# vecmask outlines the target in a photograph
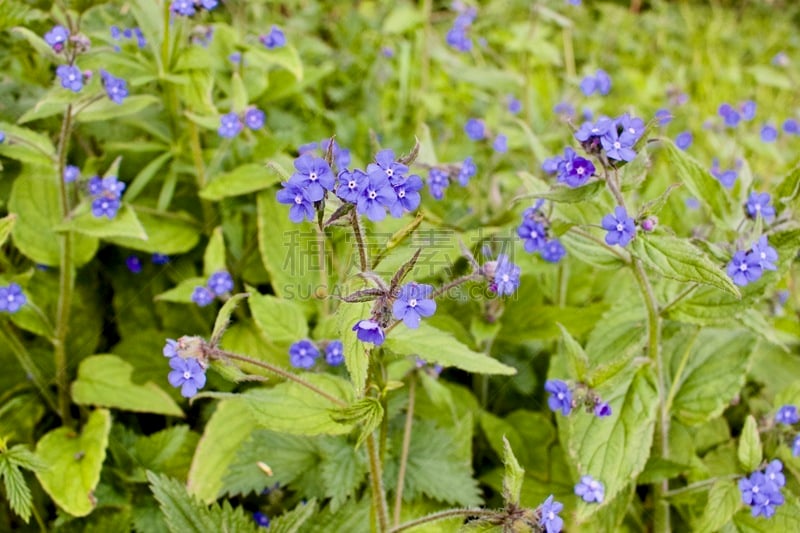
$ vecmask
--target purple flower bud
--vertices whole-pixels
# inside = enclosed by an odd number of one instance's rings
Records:
[[[126,265],[130,272],[137,274],[141,273],[142,269],[142,262],[136,255],[132,255],[126,258]]]
[[[597,402],[594,408],[594,413],[597,417],[601,418],[610,416],[612,414],[612,410],[610,406],[607,402]]]
[[[656,219],[652,218],[647,218],[641,221],[641,226],[644,231],[648,232],[652,232],[655,228],[657,223]]]

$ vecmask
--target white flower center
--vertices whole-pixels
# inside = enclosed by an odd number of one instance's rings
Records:
[[[302,195],[298,194],[299,195],[296,195],[294,200],[297,205],[299,205],[303,203],[303,199]]]
[[[316,181],[318,176],[316,172],[311,172],[309,175],[309,179],[312,181]]]
[[[348,186],[350,189],[354,189],[355,188],[357,184],[356,181],[352,180],[348,182]]]
[[[617,141],[613,143],[614,148],[618,150],[621,148],[621,143],[618,141]]]
[[[748,269],[748,267],[746,263],[742,263],[739,268],[740,271],[743,272],[747,271]]]
[[[533,229],[530,233],[530,237],[533,239],[537,239],[538,237],[538,233],[534,230]]]
[[[398,198],[404,198],[406,194],[405,190],[401,189],[398,193],[397,192]]]
[[[622,223],[618,223],[616,226],[616,230],[620,232],[622,232],[624,229],[624,224]]]
[[[583,175],[585,171],[585,169],[581,167],[580,167],[576,169],[576,173],[579,175]]]
[[[558,394],[557,392],[557,397],[559,400],[563,400],[564,398],[564,393],[560,392]]]
[[[760,204],[756,204],[755,206],[755,210],[757,211],[760,211],[762,207]]]
[[[416,298],[412,298],[408,301],[408,305],[413,308],[416,307],[417,303],[417,299]]]
[[[547,513],[547,517],[550,522],[551,521],[555,519],[555,513],[551,511]]]
[[[191,378],[191,372],[187,370],[188,371],[184,371],[183,376],[184,379],[187,380]]]
[[[759,493],[759,488],[756,484],[754,487],[753,485],[752,492],[755,493]]]
[[[502,279],[503,282],[509,282],[509,278],[510,279],[508,274],[504,274],[501,279]]]
[[[393,169],[391,168],[389,168],[385,170],[385,172],[388,177],[392,177],[393,175]]]
[[[373,190],[369,191],[368,195],[370,199],[374,199],[378,196],[377,195],[376,191],[371,191]]]
[[[632,134],[635,134],[635,129],[631,127],[629,129],[628,127],[628,132]]]

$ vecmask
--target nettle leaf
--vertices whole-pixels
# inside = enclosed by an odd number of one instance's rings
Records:
[[[7,141],[0,144],[0,155],[22,162],[53,169],[56,161],[55,148],[51,140],[46,135],[5,122],[0,122],[0,128],[6,135]]]
[[[607,246],[604,246],[601,239],[593,239],[582,233],[577,233],[574,231],[568,231],[559,237],[569,255],[575,257],[581,261],[598,268],[610,270],[619,270],[625,263],[624,256],[620,256]]]
[[[271,521],[269,529],[271,533],[294,533],[316,513],[318,506],[315,498],[308,501],[304,501],[297,505],[294,509],[283,514]]]
[[[503,436],[504,453],[503,458],[503,462],[505,466],[505,474],[503,480],[503,497],[506,505],[519,505],[521,492],[525,471],[520,465],[515,456],[507,439]]]
[[[610,403],[613,413],[610,417],[604,418],[578,413],[566,418],[559,417],[559,427],[567,453],[579,473],[591,475],[605,484],[605,501],[597,506],[584,506],[579,509],[579,519],[583,520],[589,515],[608,504],[622,490],[642,472],[648,460],[654,432],[658,402],[657,388],[650,367],[638,370],[631,383],[627,381],[616,385],[612,390],[600,390],[601,396]]]
[[[687,240],[663,234],[651,234],[643,233],[631,242],[631,251],[644,262],[645,266],[655,271],[662,276],[684,282],[693,282],[710,285],[730,293],[738,297],[741,293],[722,268],[717,265],[701,250],[693,245]]]
[[[276,172],[264,164],[251,163],[239,166],[235,169],[217,176],[200,191],[200,197],[208,200],[217,201],[225,198],[252,193],[273,186],[281,181],[281,176]]]
[[[126,204],[122,205],[114,218],[110,220],[105,217],[95,217],[91,211],[91,207],[88,202],[84,202],[77,208],[65,222],[55,227],[56,231],[71,231],[92,237],[104,239],[111,237],[117,237],[144,240],[148,238],[145,231],[132,208]]]
[[[12,511],[18,515],[24,522],[28,523],[32,510],[33,501],[31,491],[26,482],[20,468],[23,468],[37,472],[45,470],[47,466],[32,452],[23,445],[16,445],[6,451],[4,445],[0,451],[0,476],[3,480],[6,498]]]
[[[516,369],[506,365],[486,355],[472,350],[459,342],[451,335],[426,324],[422,322],[417,330],[400,326],[394,329],[387,337],[384,345],[396,353],[404,355],[416,355],[428,362],[459,368],[474,373],[512,375],[516,373]]]
[[[669,364],[673,382],[676,378],[680,381],[672,386],[676,391],[672,406],[672,413],[685,424],[694,425],[708,421],[719,416],[744,385],[748,365],[755,343],[755,336],[749,332],[740,330],[702,329],[693,342],[685,335],[677,335],[668,341],[663,348],[665,357]]]
[[[61,509],[74,516],[87,516],[95,507],[97,502],[94,496],[94,492],[100,479],[100,471],[105,458],[111,424],[111,416],[109,410],[99,409],[91,413],[80,434],[76,434],[71,428],[63,427],[50,431],[39,440],[36,447],[36,453],[49,468],[36,473],[37,478],[46,492]]]
[[[340,423],[354,425],[364,424],[362,425],[356,445],[357,449],[364,441],[380,424],[384,417],[384,409],[380,402],[376,398],[368,397],[364,397],[352,404],[332,414],[334,420]]]
[[[514,198],[513,203],[525,199],[540,199],[547,200],[558,203],[575,203],[585,201],[591,199],[604,189],[605,184],[602,180],[598,180],[590,182],[580,187],[575,188],[560,184],[550,186],[543,180],[527,172],[520,172],[519,177],[534,191]]]
[[[739,463],[745,472],[749,473],[757,470],[760,465],[763,458],[763,450],[756,420],[752,415],[748,415],[745,421],[740,437],[737,452]]]
[[[249,299],[249,306],[253,317],[257,325],[264,333],[269,341],[278,344],[290,344],[308,337],[308,324],[302,308],[297,303],[270,295],[262,295],[254,292]]]
[[[183,411],[167,393],[155,383],[149,381],[142,384],[133,383],[134,367],[117,355],[93,355],[83,360],[79,366],[77,379],[71,386],[73,401],[80,405],[91,405],[115,408],[128,411],[154,413],[180,417],[184,416]]]
[[[253,389],[242,395],[241,400],[245,406],[249,408],[257,424],[262,428],[299,435],[310,435],[327,434],[332,435],[349,433],[353,427],[349,424],[337,423],[332,417],[332,409],[336,407],[330,400],[293,381],[287,381],[268,389]],[[328,394],[346,403],[353,401],[353,387],[346,381],[333,375],[304,373],[301,378]]]
[[[796,167],[785,176],[778,185],[774,192],[776,208],[780,211],[782,205],[788,208],[796,211],[800,209],[800,167]]]

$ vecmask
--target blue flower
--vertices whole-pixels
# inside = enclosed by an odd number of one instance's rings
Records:
[[[407,166],[395,160],[394,152],[390,149],[385,149],[378,152],[375,157],[375,163],[370,163],[367,167],[367,173],[370,177],[374,177],[384,176],[393,185],[401,181],[409,170]]]
[[[163,265],[169,263],[169,256],[164,254],[157,253],[153,253],[151,257],[151,262],[156,265]]]
[[[127,88],[126,81],[123,79],[115,77],[101,68],[100,72],[103,85],[110,100],[111,100],[117,104],[122,104],[124,100],[129,94]]]
[[[295,159],[294,164],[296,171],[291,177],[289,181],[303,188],[307,193],[308,198],[314,202],[322,200],[326,191],[333,191],[335,187],[335,179],[332,170],[326,161],[309,153],[306,153]]]
[[[182,397],[191,398],[197,394],[198,390],[203,388],[206,383],[206,377],[204,369],[196,359],[192,358],[183,358],[178,356],[170,359],[169,364],[173,370],[168,374],[168,381],[174,387],[180,387]]]
[[[446,43],[453,48],[462,52],[469,52],[472,48],[472,41],[468,35],[465,28],[453,26],[446,34]]]
[[[71,165],[66,165],[63,172],[63,178],[64,182],[69,183],[77,181],[80,177],[80,170],[77,166]]]
[[[594,414],[599,418],[609,417],[612,413],[612,409],[609,403],[600,401],[598,401],[594,407]]]
[[[507,137],[503,134],[497,134],[493,141],[493,148],[496,152],[501,153],[507,153],[508,149]]]
[[[250,107],[245,113],[244,117],[244,121],[248,128],[252,130],[256,130],[260,129],[264,126],[265,118],[265,113],[261,110],[254,107]]]
[[[121,205],[119,199],[113,196],[105,194],[101,194],[92,201],[91,208],[93,216],[99,218],[105,216],[109,219],[113,219],[116,215]]]
[[[562,101],[554,106],[553,110],[555,113],[564,117],[573,117],[575,114],[575,109],[570,103],[565,101]]]
[[[566,250],[562,244],[558,239],[550,239],[540,251],[541,257],[546,261],[552,263],[558,263],[566,254]]]
[[[778,270],[774,263],[774,262],[778,260],[778,255],[775,249],[768,245],[767,236],[761,236],[757,242],[753,245],[752,250],[753,255],[757,258],[762,269],[767,270]]]
[[[345,169],[340,172],[337,178],[338,182],[336,189],[337,196],[344,201],[352,204],[356,204],[360,196],[368,184],[368,176],[362,171],[358,169],[351,170]]]
[[[170,6],[170,11],[176,14],[184,16],[191,16],[196,13],[195,4],[194,0],[173,0]]]
[[[762,269],[759,257],[752,253],[747,253],[744,251],[737,251],[727,266],[727,272],[737,286],[744,286],[749,283],[757,281],[762,275]]]
[[[667,109],[660,109],[655,112],[655,117],[658,121],[659,125],[663,126],[667,124],[672,121],[673,115],[671,111]]]
[[[389,210],[393,217],[398,218],[402,216],[405,211],[412,211],[418,208],[421,201],[421,197],[419,192],[423,187],[422,179],[417,175],[410,175],[402,181],[393,186],[397,200],[390,206]]]
[[[313,221],[315,212],[312,200],[309,198],[307,190],[299,185],[291,181],[281,183],[284,188],[277,192],[276,196],[279,203],[287,204],[291,205],[289,216],[290,220],[295,223],[299,223],[306,219]]]
[[[611,79],[607,73],[601,69],[597,69],[595,76],[596,82],[596,86],[598,93],[605,96],[610,92],[612,83]]]
[[[466,123],[464,129],[470,139],[474,141],[480,141],[486,137],[486,131],[485,124],[481,119],[470,118]]]
[[[202,7],[209,11],[215,9],[218,5],[218,0],[200,0],[200,3]]]
[[[254,512],[252,516],[254,520],[259,527],[268,528],[270,525],[270,518],[263,513],[259,512]]]
[[[361,214],[365,214],[370,221],[377,222],[383,220],[386,215],[386,209],[391,207],[397,200],[397,195],[395,191],[384,173],[380,172],[374,172],[368,175],[367,185],[358,197],[357,206],[357,212]]]
[[[631,161],[636,157],[636,153],[633,149],[637,139],[625,130],[620,134],[615,124],[600,138],[600,142],[608,157],[615,160],[625,161],[627,162]]]
[[[561,411],[564,416],[569,415],[573,407],[572,402],[572,391],[566,383],[560,380],[547,380],[544,388],[550,395],[548,398],[548,405],[551,411],[556,412]]]
[[[791,134],[796,134],[794,135],[800,134],[800,122],[794,119],[790,118],[785,120],[782,126],[784,132]]]
[[[743,503],[747,505],[753,505],[755,499],[764,489],[766,487],[767,481],[762,472],[755,472],[749,477],[741,478],[738,482],[738,486],[740,491]]]
[[[544,225],[528,216],[525,216],[517,231],[518,236],[524,241],[524,248],[526,252],[533,253],[542,250],[547,243],[547,231]]]
[[[179,356],[180,345],[179,342],[173,339],[167,339],[165,345],[162,350],[163,355],[168,358]]]
[[[360,320],[353,326],[352,330],[357,332],[357,338],[363,342],[368,342],[377,345],[381,345],[385,339],[385,334],[383,330],[377,322],[373,320]]]
[[[220,117],[220,124],[218,131],[219,136],[225,138],[234,138],[243,130],[243,124],[238,114],[234,112],[230,112]]]
[[[507,108],[509,112],[513,114],[517,114],[521,111],[522,107],[521,101],[516,98],[512,95],[507,95]]]
[[[575,151],[570,147],[565,147],[564,156],[560,158],[557,165],[558,181],[564,183],[571,187],[579,187],[585,184],[594,174],[596,169],[591,161],[577,155]]]
[[[769,193],[763,193],[751,192],[745,205],[748,216],[754,219],[760,214],[767,223],[772,222],[775,216],[775,208],[770,204],[771,196]]]
[[[57,77],[60,79],[61,86],[66,89],[68,89],[76,93],[81,91],[83,87],[83,75],[78,67],[66,65],[59,65],[56,70]]]
[[[764,475],[768,481],[774,483],[778,487],[784,487],[786,482],[784,474],[782,473],[783,467],[783,463],[777,459],[773,459],[767,466],[764,471]]]
[[[344,362],[343,346],[342,342],[338,340],[334,340],[329,343],[325,348],[325,358],[327,363],[332,366],[337,366]]]
[[[277,26],[273,25],[269,34],[260,36],[259,40],[267,49],[273,49],[283,47],[286,45],[286,38],[284,32]]]
[[[628,216],[626,209],[621,206],[617,206],[613,215],[609,214],[604,217],[601,224],[606,231],[605,242],[609,245],[615,245],[626,246],[634,237],[636,233],[636,226],[633,218]]]
[[[463,187],[467,186],[470,179],[477,174],[477,168],[471,156],[465,159],[462,164],[457,177],[459,184]]]
[[[210,304],[214,299],[214,294],[207,288],[203,286],[198,286],[194,288],[191,297],[192,301],[202,308]]]
[[[289,350],[290,358],[290,363],[293,367],[307,369],[311,368],[320,354],[316,346],[309,340],[305,339],[292,344]]]
[[[780,407],[776,415],[775,419],[776,423],[789,425],[796,424],[800,419],[800,415],[798,415],[798,411],[796,406],[792,405],[785,405]]]
[[[776,507],[784,503],[784,498],[780,490],[785,482],[785,478],[782,473],[782,463],[775,459],[767,467],[764,472],[753,472],[749,478],[741,478],[738,483],[743,503],[751,506],[751,513],[753,517],[762,516],[768,518],[774,515]]]
[[[563,527],[563,519],[558,514],[563,510],[563,504],[554,500],[554,496],[550,495],[542,504],[539,508],[541,515],[539,521],[539,525],[544,527],[546,533],[559,533]]]
[[[136,255],[132,255],[126,258],[126,265],[130,272],[137,274],[141,273],[142,269],[142,263],[140,259]]]
[[[773,142],[777,139],[778,131],[776,127],[771,124],[764,124],[761,129],[760,134],[761,140],[764,142]]]
[[[585,76],[580,83],[580,90],[585,96],[589,96],[593,94],[597,89],[597,79],[593,76]]]
[[[400,291],[393,305],[393,315],[395,319],[402,320],[405,325],[412,329],[418,328],[420,323],[420,319],[429,317],[433,315],[437,307],[435,302],[431,297],[434,288],[430,285],[412,282],[401,287]]]
[[[800,456],[800,434],[797,434],[793,440],[792,444],[792,448],[791,450],[792,456],[796,457]]]
[[[449,185],[449,177],[446,171],[436,167],[430,169],[428,181],[428,184],[432,197],[438,200],[442,199],[445,191]]]
[[[718,114],[723,118],[726,125],[730,127],[735,127],[739,123],[741,119],[741,115],[730,105],[724,102],[718,109]]]
[[[61,25],[57,25],[44,35],[45,42],[57,53],[61,52],[64,48],[66,43],[70,36],[70,34],[66,27]]]
[[[595,502],[602,503],[604,498],[604,487],[602,483],[596,480],[590,475],[581,476],[580,482],[574,487],[574,493],[582,498],[585,502],[590,503]]]
[[[752,120],[755,116],[756,112],[756,104],[753,100],[748,100],[740,104],[741,115],[744,120],[748,121]]]
[[[691,145],[693,141],[693,137],[692,133],[688,131],[684,131],[678,135],[675,139],[675,144],[678,148],[682,150],[686,150]]]
[[[234,289],[234,283],[232,277],[227,271],[220,271],[212,274],[208,280],[207,285],[211,292],[218,296],[228,293]]]
[[[17,283],[12,282],[6,287],[0,287],[0,312],[16,313],[27,301],[27,299],[21,288]]]
[[[499,254],[495,266],[493,279],[490,288],[500,296],[513,294],[519,286],[520,282],[520,268],[515,264],[510,262],[508,258],[505,254]]]
[[[732,188],[735,182],[738,177],[738,173],[736,169],[732,169],[721,171],[718,158],[713,158],[710,173],[719,180],[724,187],[728,188]]]

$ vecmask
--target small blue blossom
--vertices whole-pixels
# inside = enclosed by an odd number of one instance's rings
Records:
[[[192,301],[200,307],[204,307],[208,305],[213,302],[214,298],[214,294],[207,288],[203,286],[198,286],[194,288],[191,297]]]
[[[775,217],[775,208],[770,204],[771,196],[769,193],[763,193],[751,192],[745,205],[746,211],[749,217],[754,219],[761,215],[768,224],[773,221]]]
[[[509,261],[505,254],[499,254],[497,259],[492,282],[490,286],[491,290],[497,293],[498,296],[511,295],[516,291],[520,283],[520,267]]]
[[[249,129],[253,130],[257,130],[261,129],[264,125],[265,119],[265,113],[261,110],[255,107],[251,107],[245,112],[244,117],[244,122]]]
[[[277,26],[273,25],[270,30],[269,34],[259,36],[259,40],[266,48],[271,49],[280,48],[285,46],[287,41],[284,32]]]
[[[444,195],[444,191],[449,187],[449,175],[444,170],[434,167],[430,169],[428,180],[428,184],[432,197],[438,200],[442,199]]]
[[[111,100],[117,104],[122,104],[124,100],[129,94],[127,89],[127,85],[125,79],[117,78],[101,68],[100,72],[103,85],[110,100]]]
[[[796,457],[800,456],[800,434],[797,434],[793,440],[791,450],[792,456]]]
[[[68,89],[76,93],[81,91],[83,87],[83,75],[78,67],[67,65],[59,65],[56,70],[57,77],[58,77],[63,88]]]
[[[228,57],[229,60],[236,65],[238,65],[242,63],[242,53],[237,51],[230,54]]]
[[[736,169],[729,169],[722,172],[719,166],[719,160],[715,157],[712,161],[712,166],[709,172],[715,177],[716,177],[725,188],[732,188],[735,182],[738,177],[738,173]]]
[[[71,165],[66,165],[63,172],[63,179],[65,183],[71,183],[77,181],[80,177],[80,170],[77,166]]]
[[[684,150],[688,149],[691,145],[693,141],[693,137],[692,133],[688,131],[684,131],[678,135],[675,139],[675,144],[679,149]]]
[[[142,49],[146,46],[147,42],[145,37],[143,33],[139,27],[135,27],[134,29],[133,27],[133,32],[137,40],[137,46],[141,49]]]
[[[621,135],[625,134],[629,136],[633,143],[637,142],[643,134],[645,132],[646,126],[643,120],[637,117],[632,117],[626,113],[619,117],[616,121],[616,125],[617,125]]]
[[[292,344],[289,350],[290,358],[290,364],[296,368],[308,369],[314,366],[315,361],[320,355],[318,348],[309,340],[305,339]]]
[[[93,199],[91,206],[92,215],[98,218],[105,216],[109,219],[113,219],[116,215],[121,205],[119,198],[104,194],[103,194]]]
[[[798,411],[796,406],[792,405],[785,405],[780,407],[776,414],[775,418],[775,422],[779,424],[791,425],[795,424],[800,421],[800,415],[798,415]]]
[[[584,77],[580,84],[580,88],[584,95],[589,96],[596,92],[601,95],[607,95],[611,89],[611,80],[607,73],[603,69],[598,69],[594,76],[590,76]]]
[[[540,249],[540,254],[543,260],[552,263],[558,263],[566,254],[566,250],[561,242],[557,239],[552,239],[546,242],[544,247]]]
[[[581,80],[580,85],[580,89],[582,93],[586,96],[592,95],[597,89],[597,81],[594,76],[586,76]]]
[[[361,214],[365,214],[370,221],[377,222],[385,218],[387,209],[397,202],[397,195],[386,176],[383,172],[374,172],[368,175],[367,185],[358,197],[357,206],[357,212]]]
[[[357,332],[357,338],[363,342],[368,342],[377,346],[382,344],[385,339],[385,334],[383,330],[377,322],[373,320],[360,320],[353,326],[352,330]]]
[[[771,63],[776,66],[781,67],[786,67],[790,64],[790,60],[788,56],[785,51],[780,51],[772,58]]]
[[[507,95],[507,108],[510,113],[514,114],[518,114],[522,109],[522,105],[521,101],[516,98],[512,95]]]
[[[0,312],[15,313],[27,302],[27,299],[21,288],[17,283],[12,282],[6,287],[0,287]]]
[[[389,210],[393,217],[398,218],[402,216],[405,212],[413,211],[419,207],[421,200],[420,191],[423,187],[423,183],[420,176],[412,174],[407,177],[393,186],[397,200],[390,206]]]
[[[207,286],[212,293],[218,296],[221,296],[233,290],[234,284],[232,277],[227,271],[220,271],[212,274],[208,279]]]
[[[493,148],[496,152],[501,153],[506,153],[508,150],[508,140],[505,134],[497,134],[493,141]]]
[[[742,119],[748,121],[753,120],[755,117],[757,107],[755,102],[751,100],[740,103],[740,108]]]
[[[738,483],[743,503],[749,505],[753,505],[756,497],[759,496],[764,489],[767,483],[765,476],[760,472],[754,472],[751,476],[740,479]]]
[[[198,0],[200,1],[200,5],[205,9],[210,11],[214,9],[218,6],[218,0]]]
[[[433,315],[436,309],[436,303],[431,297],[434,288],[430,285],[412,282],[401,287],[400,291],[393,305],[393,315],[395,319],[402,320],[405,325],[410,328],[415,329],[419,327],[420,319],[429,317]]]
[[[590,503],[594,502],[598,503],[602,503],[604,498],[604,487],[602,483],[596,480],[590,475],[581,476],[580,482],[574,487],[574,493],[582,498],[585,502]]]
[[[739,112],[733,108],[730,104],[724,103],[718,109],[718,113],[723,119],[725,123],[728,127],[733,127],[737,126],[741,119],[741,116]]]
[[[671,111],[667,109],[660,109],[655,112],[655,117],[658,121],[659,125],[663,126],[667,124],[672,121],[673,115]]]
[[[454,26],[448,30],[445,39],[447,44],[451,47],[462,52],[469,52],[472,48],[472,41],[465,28]]]
[[[257,525],[260,527],[266,528],[270,527],[270,518],[266,514],[259,512],[254,512],[252,516]]]
[[[800,122],[794,119],[790,118],[784,121],[782,127],[784,132],[790,134],[796,135],[800,134]]]
[[[767,123],[762,126],[760,133],[760,137],[763,142],[773,142],[777,139],[778,135],[778,130],[774,125]]]
[[[558,515],[563,509],[563,504],[554,500],[554,496],[550,495],[542,504],[539,508],[541,515],[539,521],[539,525],[544,527],[546,533],[560,533],[563,527],[563,519]]]
[[[306,219],[313,222],[315,211],[313,201],[309,198],[307,190],[296,183],[291,181],[281,183],[284,188],[277,192],[276,196],[279,203],[291,205],[289,216],[290,220],[295,223],[299,223]]]
[[[343,345],[341,341],[337,340],[329,342],[325,349],[325,358],[327,363],[331,366],[337,366],[341,365],[344,361]]]
[[[167,339],[165,345],[162,350],[162,354],[166,357],[171,358],[179,356],[180,345],[179,342],[173,339]]]
[[[600,139],[603,149],[608,157],[615,160],[629,162],[636,158],[636,152],[632,149],[638,139],[626,131],[623,131],[620,135],[616,126],[610,128]]]
[[[485,124],[481,119],[470,118],[465,125],[464,130],[469,138],[474,141],[478,141],[483,140],[486,136],[486,129]]]
[[[67,28],[61,25],[57,25],[44,35],[45,42],[57,53],[61,52],[64,48],[70,36],[70,34]]]
[[[612,413],[612,409],[609,403],[600,401],[598,401],[594,407],[594,414],[599,418],[604,418],[610,416]]]
[[[764,475],[768,481],[774,483],[778,487],[784,487],[786,482],[784,474],[782,473],[783,467],[783,463],[777,459],[773,459],[767,466],[764,471]]]
[[[234,112],[231,112],[220,116],[220,124],[218,131],[219,136],[225,138],[234,138],[243,130],[243,124],[238,114]]]
[[[151,257],[151,262],[156,265],[163,265],[169,263],[169,256],[164,254],[157,253],[153,253]]]
[[[194,0],[173,0],[170,6],[170,11],[178,15],[187,16],[192,16],[196,13],[195,2]]]
[[[308,198],[314,202],[322,200],[326,191],[333,191],[335,187],[335,178],[331,169],[327,162],[323,158],[315,157],[311,153],[306,153],[295,159],[294,164],[296,171],[291,177],[289,181],[303,188],[307,193]]]
[[[132,273],[137,274],[141,273],[143,266],[140,258],[134,255],[132,255],[126,258],[126,265],[128,269]]]
[[[360,195],[362,194],[368,183],[368,175],[359,169],[349,170],[345,169],[340,172],[337,178],[338,182],[336,189],[337,196],[344,201],[352,204],[356,204]]]
[[[180,387],[182,396],[188,398],[195,396],[199,390],[205,386],[206,382],[205,370],[197,360],[193,358],[183,358],[178,356],[170,359],[169,364],[173,370],[168,374],[168,381],[174,387]]]
[[[562,101],[554,106],[553,111],[557,114],[563,117],[573,117],[575,114],[575,109],[570,103],[565,101]]]
[[[735,284],[739,286],[744,286],[759,279],[762,275],[762,268],[760,262],[760,258],[754,254],[743,251],[737,251],[727,266],[727,272]]]
[[[572,402],[572,391],[566,383],[560,380],[547,380],[544,388],[550,395],[548,398],[548,405],[551,411],[556,412],[561,411],[564,416],[569,415],[573,407]]]
[[[607,214],[602,220],[601,226],[607,231],[605,238],[605,242],[609,245],[615,245],[626,246],[634,237],[636,233],[636,228],[634,219],[628,216],[626,209],[621,206],[616,206],[614,214]]]
[[[463,187],[467,186],[471,178],[477,174],[477,168],[471,156],[465,159],[462,164],[457,177],[459,184]]]
[[[592,162],[585,158],[578,156],[576,152],[570,147],[565,147],[564,156],[558,160],[557,167],[557,181],[564,183],[573,188],[583,186],[593,176],[596,170]]]
[[[528,216],[525,216],[521,224],[517,229],[517,233],[524,243],[524,248],[526,252],[531,253],[537,252],[543,249],[547,243],[547,231],[543,224],[535,220]]]
[[[371,178],[373,175],[384,176],[393,185],[398,182],[402,181],[408,171],[408,167],[395,159],[394,152],[390,149],[385,149],[378,152],[375,157],[375,163],[370,163],[367,167],[366,172]]]
[[[752,248],[752,254],[757,258],[762,269],[773,271],[778,269],[774,263],[778,260],[778,255],[775,249],[768,245],[768,237],[764,235],[759,238]]]

